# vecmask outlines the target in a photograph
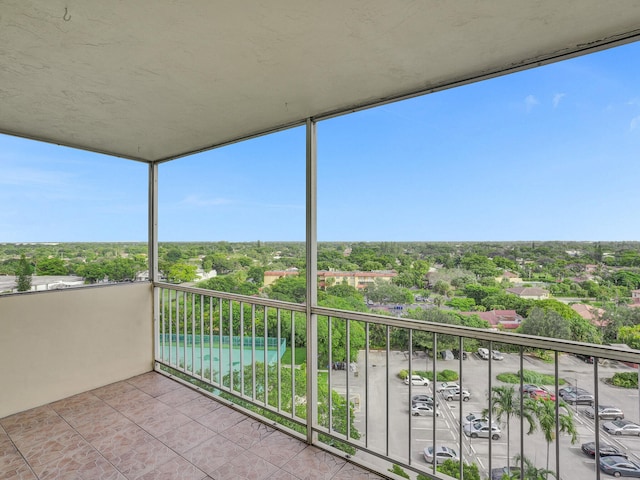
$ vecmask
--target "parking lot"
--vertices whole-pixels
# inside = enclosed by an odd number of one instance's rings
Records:
[[[433,394],[433,384],[428,387],[415,385],[410,387],[397,377],[399,370],[408,368],[408,357],[401,352],[391,352],[387,365],[386,352],[370,352],[366,375],[363,353],[358,364],[359,376],[350,379],[350,396],[357,399],[356,425],[369,449],[399,458],[419,468],[430,469],[423,456],[423,448],[435,444],[453,447],[466,461],[477,463],[483,478],[488,478],[490,469],[507,465],[507,426],[503,421],[499,426],[502,431],[500,439],[490,441],[486,438],[472,438],[460,434],[461,416],[472,412],[480,413],[488,407],[489,381],[489,362],[474,354],[462,362],[462,375],[459,383],[472,394],[468,402],[446,401],[441,394],[436,393],[440,414],[435,421],[430,417],[409,415],[411,396],[423,393]],[[581,451],[581,444],[595,439],[594,422],[583,414],[584,406],[572,406],[579,441],[572,445],[568,436],[561,434],[559,441],[560,457],[560,477],[567,480],[575,478],[595,478],[595,462]],[[638,421],[638,391],[613,387],[601,381],[619,371],[633,371],[629,367],[613,362],[598,366],[600,405],[610,404],[622,408],[627,419]],[[594,392],[593,366],[569,355],[560,355],[558,365],[558,376],[569,383]],[[524,455],[539,468],[547,468],[547,444],[540,430],[527,436],[528,425],[525,421]],[[505,385],[496,379],[496,375],[503,372],[516,373],[520,368],[520,355],[506,353],[502,361],[491,361],[491,386]],[[632,458],[639,459],[640,437],[614,437],[601,430],[601,440],[617,446]],[[510,422],[510,454],[512,458],[521,452],[520,419],[512,418]],[[529,356],[523,356],[523,368],[541,373],[554,374],[554,365]],[[414,357],[413,370],[433,370],[432,358]],[[450,369],[459,372],[459,360],[437,360],[436,370]],[[556,457],[556,441],[549,445],[549,468],[555,471]],[[353,375],[348,372],[338,372],[333,380],[336,390],[344,394],[344,383],[339,375]],[[383,461],[373,458],[375,464]],[[364,380],[368,380],[368,393]]]

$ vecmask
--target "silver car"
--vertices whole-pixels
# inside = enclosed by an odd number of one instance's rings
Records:
[[[608,422],[604,423],[602,427],[607,433],[617,435],[631,435],[640,436],[640,425],[637,424],[628,420],[614,420],[616,421]]]
[[[463,430],[466,435],[472,438],[489,438],[490,435],[493,440],[498,440],[501,436],[501,431],[497,425],[492,424],[490,428],[487,422],[477,422],[464,425]]]
[[[459,461],[458,453],[453,449],[449,447],[445,446],[437,446],[435,454],[436,464],[440,464],[449,459],[456,461]],[[434,455],[434,448],[431,446],[424,448],[423,454],[426,462],[433,463]]]
[[[411,414],[414,416],[433,416],[434,410],[432,404],[419,403],[411,407]],[[439,412],[436,410],[435,414],[439,417]]]
[[[621,420],[624,418],[624,414],[622,410],[616,407],[603,405],[598,405],[598,415],[600,419],[605,420]],[[595,419],[595,410],[593,406],[590,406],[584,409],[584,414],[591,419]]]

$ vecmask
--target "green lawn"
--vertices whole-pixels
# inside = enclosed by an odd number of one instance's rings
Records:
[[[306,349],[302,347],[297,347],[299,348],[295,348],[295,365],[300,365],[306,363]],[[291,365],[292,349],[288,348],[283,355],[281,361],[282,364]]]

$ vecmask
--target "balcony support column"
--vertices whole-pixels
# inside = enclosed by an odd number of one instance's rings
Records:
[[[312,313],[312,309],[317,306],[317,175],[316,122],[309,118],[306,122],[306,233],[305,237],[306,245],[306,314],[307,336],[307,377],[306,381],[307,407],[307,442],[313,444],[315,440],[314,427],[317,423],[317,398],[318,358],[317,335],[317,315]]]
[[[160,311],[159,298],[159,289],[154,286],[158,280],[158,164],[154,162],[149,164],[148,183],[148,270],[153,292],[151,309],[152,313],[154,338],[153,349],[153,359],[157,358],[157,355],[160,350],[159,333],[159,315]]]

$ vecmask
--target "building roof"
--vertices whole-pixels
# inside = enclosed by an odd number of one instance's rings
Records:
[[[601,316],[606,310],[589,305],[578,303],[576,304],[572,304],[571,308],[579,314],[583,318],[590,321],[590,322],[599,327],[606,326],[608,322],[600,320]]]
[[[0,69],[2,108],[0,132],[142,161],[163,161],[269,132],[397,100],[519,71],[636,40],[640,35],[640,3],[635,0],[564,0],[512,1],[371,0],[364,2],[293,0],[252,0],[187,2],[183,0],[140,0],[123,2],[40,0],[6,0],[2,1],[0,64],[11,67]]]
[[[541,288],[535,287],[514,287],[506,289],[507,292],[515,294],[522,297],[531,296],[542,296],[550,294],[547,290]]]

